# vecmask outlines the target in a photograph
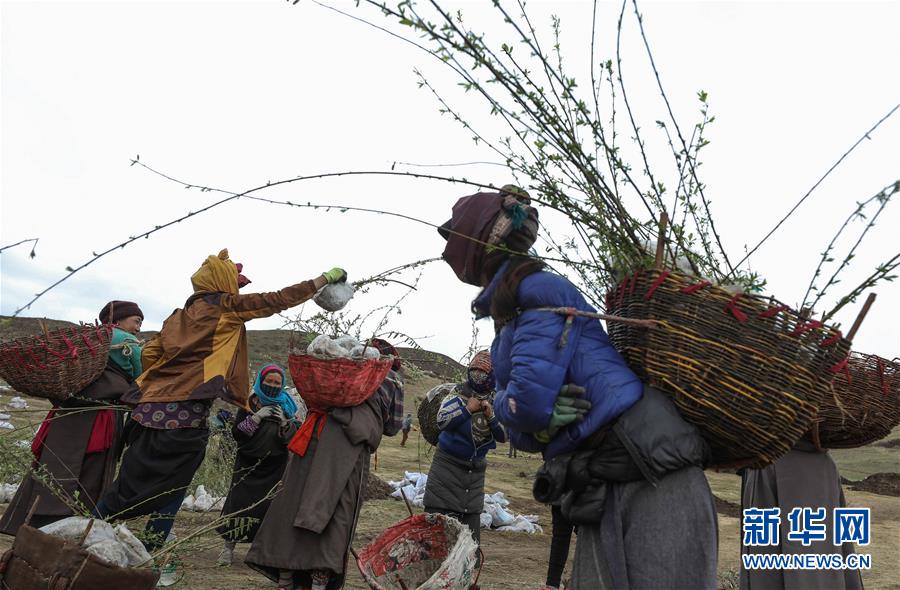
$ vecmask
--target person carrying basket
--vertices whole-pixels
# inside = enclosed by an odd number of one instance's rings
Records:
[[[111,341],[112,347],[104,370],[96,380],[51,410],[41,425],[31,446],[34,462],[0,521],[0,532],[14,536],[25,520],[36,497],[41,498],[31,519],[31,526],[39,528],[72,515],[77,511],[92,510],[114,478],[121,447],[124,411],[107,407],[116,404],[124,396],[136,389],[135,380],[141,373],[141,347],[136,335],[140,329],[144,314],[135,302],[115,300],[106,304],[99,313],[99,323],[113,326]]]
[[[401,429],[403,414],[403,384],[399,374],[399,357],[393,347],[385,341],[374,339],[368,345],[394,357],[394,364],[374,393],[350,407],[337,407],[338,399],[332,407],[315,407],[312,396],[306,396],[310,411],[303,425],[288,445],[288,460],[280,489],[265,516],[245,560],[247,565],[277,583],[277,589],[332,590],[343,586],[348,554],[361,507],[369,471],[370,456],[378,449],[383,435],[393,436]],[[292,370],[295,385],[299,376]],[[300,388],[301,395],[310,393]]]
[[[716,588],[717,544],[717,519],[712,495],[702,469],[709,457],[709,448],[695,427],[684,421],[666,395],[641,383],[609,341],[600,323],[577,313],[561,316],[554,310],[565,307],[576,312],[595,312],[575,286],[565,278],[547,270],[541,261],[527,253],[537,238],[538,214],[526,192],[509,184],[498,192],[480,193],[458,199],[451,218],[438,230],[447,243],[442,256],[460,280],[483,289],[472,305],[477,317],[491,317],[496,332],[491,351],[498,391],[493,409],[518,449],[543,453],[545,460],[533,486],[536,500],[546,503],[560,502],[564,516],[579,527],[571,587],[576,590],[647,588]]]

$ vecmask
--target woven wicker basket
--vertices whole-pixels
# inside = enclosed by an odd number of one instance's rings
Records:
[[[764,467],[786,452],[811,427],[822,398],[836,372],[842,369],[849,353],[849,344],[838,331],[815,321],[806,321],[788,307],[772,299],[732,293],[680,273],[649,269],[631,275],[606,296],[608,313],[629,318],[658,320],[658,328],[649,330],[615,322],[608,323],[610,339],[640,378],[670,395],[685,418],[699,427],[712,448],[715,465],[740,464],[752,467]]]
[[[878,356],[853,352],[846,366],[834,380],[832,393],[826,393],[823,397],[816,423],[819,441],[823,448],[853,448],[867,445],[885,437],[900,423],[900,359],[889,361]]]
[[[477,559],[477,546],[467,528],[456,520],[439,514],[418,514],[405,519],[387,529],[357,554],[357,567],[372,590],[470,590],[478,581]]]
[[[82,325],[54,330],[43,335],[24,337],[0,344],[0,376],[11,386],[20,393],[57,402],[62,402],[98,378],[105,368],[109,354],[112,325]]]
[[[309,408],[325,410],[332,407],[353,407],[363,402],[375,392],[388,375],[393,361],[392,356],[383,359],[357,360],[341,358],[327,360],[307,355],[289,355],[289,367],[292,379],[299,393]]]
[[[455,392],[455,385],[451,384],[442,384],[435,387],[428,392],[424,400],[419,404],[418,411],[418,415],[419,427],[423,438],[432,445],[437,446],[440,430],[437,425],[437,418],[438,412],[444,400],[449,395]]]

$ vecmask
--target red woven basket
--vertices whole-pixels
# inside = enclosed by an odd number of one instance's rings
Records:
[[[356,555],[357,565],[368,585],[374,590],[467,590],[476,586],[480,571],[477,557],[478,549],[467,528],[454,519],[438,514],[416,514],[388,528]]]
[[[288,360],[290,373],[300,395],[310,408],[325,409],[332,407],[350,407],[358,405],[370,397],[386,378],[392,364],[392,358],[381,359],[355,360],[343,358],[331,359],[322,359],[308,355],[290,355]]]
[[[112,325],[82,325],[49,331],[45,335],[24,337],[0,344],[0,376],[11,386],[20,393],[57,402],[63,401],[98,378],[106,366],[110,347]]]

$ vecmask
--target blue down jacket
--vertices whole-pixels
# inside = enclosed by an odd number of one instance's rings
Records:
[[[541,270],[523,279],[516,294],[521,313],[502,328],[493,341],[491,352],[497,388],[494,410],[516,448],[532,452],[541,451],[547,459],[575,450],[581,441],[618,417],[642,397],[643,385],[612,345],[599,320],[577,316],[570,327],[564,345],[560,346],[566,322],[565,316],[536,309],[544,307],[568,307],[590,312],[595,311],[571,282],[559,275]],[[586,388],[585,398],[591,401],[592,407],[584,420],[560,430],[546,446],[531,435],[547,428],[559,390],[567,382]],[[506,268],[505,264],[473,304],[477,312],[487,315],[494,292]],[[515,412],[508,404],[515,399]]]

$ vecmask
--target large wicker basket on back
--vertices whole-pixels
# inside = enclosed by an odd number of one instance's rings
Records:
[[[889,361],[878,356],[853,352],[846,367],[833,381],[833,392],[826,393],[823,397],[816,424],[820,445],[826,448],[854,448],[869,444],[885,437],[900,423],[900,359]]]
[[[45,398],[55,402],[63,401],[98,378],[105,368],[109,354],[112,325],[83,325],[76,327],[68,327],[50,331],[43,335],[24,337],[0,344],[0,376],[18,392],[35,397]]]
[[[629,318],[658,320],[658,328],[646,329],[610,321],[608,330],[613,343],[640,378],[671,396],[685,418],[699,427],[712,448],[715,464],[741,464],[760,468],[784,454],[812,425],[823,395],[829,390],[832,377],[845,366],[850,347],[838,331],[815,321],[804,320],[787,306],[771,299],[745,295],[738,295],[675,271],[648,270],[631,275],[606,296],[608,313]]]

